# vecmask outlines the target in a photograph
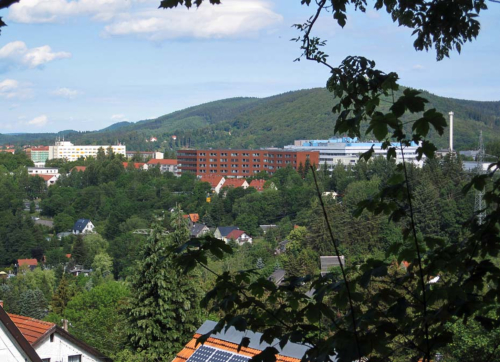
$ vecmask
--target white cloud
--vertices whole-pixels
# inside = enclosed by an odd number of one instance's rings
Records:
[[[111,116],[111,120],[120,121],[128,121],[128,118],[124,117],[126,116],[122,114],[115,114]]]
[[[281,22],[284,17],[272,11],[268,2],[260,0],[226,0],[222,6],[202,6],[197,9],[188,10],[180,7],[175,9],[142,11],[134,14],[122,14],[111,24],[105,27],[105,34],[117,36],[124,35],[137,35],[153,40],[181,38],[211,38],[244,37],[253,35],[259,31]]]
[[[45,126],[48,122],[48,118],[46,115],[43,115],[36,117],[26,123],[29,125],[40,127]]]
[[[79,91],[67,88],[59,88],[59,89],[52,91],[51,94],[64,98],[69,99],[75,99],[80,93]]]
[[[423,65],[417,64],[413,66],[412,69],[418,71],[424,70],[426,68]]]
[[[13,66],[20,66],[30,68],[34,68],[39,67],[46,63],[59,59],[71,58],[71,53],[62,51],[60,52],[53,52],[50,46],[47,45],[29,49],[25,43],[21,41],[14,41],[0,48],[0,69],[5,68],[7,69]]]
[[[0,81],[0,97],[8,99],[24,99],[32,97],[33,92],[30,86],[30,84],[26,83],[21,83],[16,80],[12,79],[5,79],[2,81]]]
[[[105,21],[109,21],[114,15],[130,6],[131,0],[36,0],[24,0],[11,6],[9,13],[9,18],[15,22],[26,23],[50,23],[59,22],[69,17],[82,15],[91,16],[96,20]]]

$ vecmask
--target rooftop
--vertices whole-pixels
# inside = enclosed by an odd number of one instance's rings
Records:
[[[42,338],[53,329],[55,328],[55,324],[53,323],[42,321],[28,317],[13,314],[9,314],[9,316],[16,326],[21,332],[28,342],[32,345]]]

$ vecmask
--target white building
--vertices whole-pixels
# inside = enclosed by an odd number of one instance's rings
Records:
[[[96,158],[96,157],[100,148],[102,148],[107,155],[110,146],[114,154],[120,154],[126,157],[126,149],[125,145],[74,145],[70,142],[66,141],[56,141],[54,146],[49,146],[49,155],[48,159],[65,159],[68,161],[75,161],[83,156],[83,158],[92,157]]]
[[[77,235],[80,234],[90,234],[94,232],[95,227],[92,222],[88,219],[78,219],[75,223],[72,230],[72,233]]]
[[[28,167],[27,170],[29,175],[59,175],[59,171],[58,168],[30,167]]]
[[[320,166],[325,163],[329,166],[335,166],[340,162],[344,165],[354,165],[358,160],[360,155],[368,151],[373,146],[375,156],[381,156],[386,157],[388,150],[381,149],[382,143],[370,142],[359,142],[357,138],[341,137],[343,138],[331,138],[327,140],[296,140],[293,145],[284,146],[285,150],[302,151],[319,151],[320,155]],[[420,167],[423,165],[423,160],[417,161],[417,151],[418,145],[412,142],[412,145],[404,148],[404,157],[406,162],[414,163]],[[392,146],[396,148],[396,163],[402,162],[403,156],[399,143],[393,143]]]

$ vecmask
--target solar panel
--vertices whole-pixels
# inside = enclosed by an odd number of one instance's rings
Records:
[[[212,348],[204,346],[200,346],[187,361],[188,362],[205,362],[209,361],[209,360],[212,355],[216,350]]]
[[[231,359],[227,362],[246,362],[251,358],[243,356],[239,355],[233,355]]]
[[[233,353],[210,347],[204,346],[200,346],[186,362],[248,362],[250,358],[245,356],[238,355]]]

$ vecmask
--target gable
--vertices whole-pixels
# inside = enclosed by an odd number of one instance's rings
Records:
[[[6,312],[0,306],[0,361],[5,362],[41,362],[40,358],[33,348],[19,330]]]

